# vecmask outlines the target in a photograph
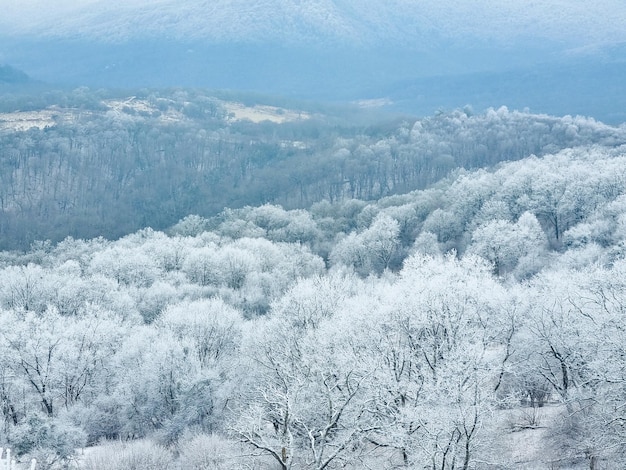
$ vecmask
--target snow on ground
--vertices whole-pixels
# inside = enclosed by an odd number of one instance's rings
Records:
[[[54,126],[61,122],[75,121],[81,114],[88,114],[93,112],[70,108],[51,107],[46,109],[31,111],[19,111],[8,113],[0,113],[0,131],[25,131],[32,128],[42,129]],[[310,114],[295,110],[288,110],[272,106],[261,105],[249,106],[236,102],[222,102],[230,121],[248,120],[255,123],[266,121],[278,123],[310,119]],[[128,110],[139,114],[158,115],[161,121],[176,122],[187,119],[181,112],[170,108],[165,112],[160,111],[146,100],[130,98],[104,100],[103,104],[109,109],[108,113],[117,116],[127,115]]]
[[[58,115],[58,111],[53,109],[44,109],[44,110],[24,112],[0,113],[0,130],[20,131],[24,131],[34,127],[35,128],[42,129],[53,126],[56,124],[55,120]]]
[[[492,435],[487,441],[494,444],[492,449],[486,451],[486,457],[476,468],[494,470],[541,470],[545,469],[576,470],[587,468],[582,461],[575,465],[571,459],[564,455],[559,455],[557,439],[551,430],[556,428],[559,416],[563,411],[563,405],[554,404],[539,408],[523,407],[494,411],[493,420],[487,425],[493,428],[486,431]]]
[[[258,105],[251,107],[243,105],[245,104],[234,102],[224,102],[223,104],[231,120],[249,120],[255,123],[266,121],[270,121],[276,123],[282,123],[292,121],[303,120],[310,119],[310,114],[292,110],[286,110],[272,106],[264,106]]]

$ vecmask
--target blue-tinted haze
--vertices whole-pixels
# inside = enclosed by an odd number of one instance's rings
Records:
[[[37,80],[58,85],[100,87],[141,87],[192,86],[246,90],[308,99],[339,100],[379,99],[392,109],[423,115],[470,104],[477,110],[500,106],[556,114],[586,114],[614,124],[625,120],[626,98],[622,77],[626,75],[626,4],[616,0],[594,2],[553,0],[540,2],[455,1],[293,0],[146,1],[107,2],[99,0],[65,1],[1,0],[3,15],[0,19],[0,62],[20,68]]]

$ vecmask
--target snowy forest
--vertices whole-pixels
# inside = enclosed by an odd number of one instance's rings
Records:
[[[360,108],[303,108],[292,102],[270,103],[253,96],[235,106],[235,97],[191,90],[139,91],[123,96],[81,89],[31,98],[5,95],[0,102],[0,258],[0,447],[9,447],[22,463],[36,457],[38,469],[76,468],[88,470],[157,469],[419,469],[626,468],[626,126],[610,126],[585,117],[557,117],[502,108],[476,112],[469,108],[440,112],[427,118],[381,117]]]

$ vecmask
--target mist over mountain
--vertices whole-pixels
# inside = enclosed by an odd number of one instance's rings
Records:
[[[557,41],[568,47],[585,47],[591,44],[613,43],[626,40],[623,24],[626,20],[626,5],[616,0],[597,1],[591,6],[588,2],[557,0],[531,3],[485,0],[466,2],[428,0],[424,1],[392,0],[382,2],[375,0],[264,0],[252,2],[244,0],[190,0],[183,2],[171,0],[132,0],[121,3],[96,0],[42,2],[34,0],[26,1],[5,0],[6,8],[0,24],[9,35],[23,34],[50,37],[96,38],[110,43],[148,37],[168,38],[181,40],[202,39],[217,42],[276,41],[293,44],[329,42],[372,45],[384,42],[415,47],[427,47],[438,38],[452,38],[463,41],[482,40],[510,43],[526,38]]]
[[[608,0],[594,3],[556,1],[531,3],[482,1],[475,2],[314,0],[308,1],[269,0],[250,2],[241,0],[191,1],[186,2],[133,0],[120,4],[97,0],[40,2],[5,0],[0,25],[0,62],[18,67],[37,79],[57,85],[123,88],[177,86],[238,89],[316,100],[347,101],[378,98],[392,109],[426,116],[441,107],[454,108],[469,104],[480,110],[491,106],[530,107],[533,111],[560,114],[584,114],[615,123],[621,121],[622,109],[624,55],[626,7],[622,2]],[[597,106],[599,91],[614,90],[618,99]],[[569,98],[577,98],[577,104],[568,107]],[[560,80],[570,80],[564,89],[559,84]],[[606,67],[620,70],[607,75]]]

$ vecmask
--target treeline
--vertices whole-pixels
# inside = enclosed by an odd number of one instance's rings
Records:
[[[551,117],[501,109],[474,115],[467,109],[422,119],[388,121],[365,125],[364,121],[312,113],[307,118],[284,123],[233,121],[221,100],[190,89],[167,92],[139,91],[133,99],[142,101],[144,107],[111,107],[106,93],[80,89],[70,92],[50,92],[37,98],[46,103],[56,103],[54,122],[46,128],[17,132],[0,132],[0,249],[26,248],[34,239],[59,241],[69,235],[79,239],[101,236],[116,238],[147,226],[162,230],[188,214],[212,216],[225,209],[270,203],[289,208],[307,208],[318,201],[372,200],[429,186],[459,168],[476,168],[591,143],[613,146],[625,142],[626,129],[606,126],[591,119]],[[19,102],[34,111],[39,106],[19,98],[15,103],[5,96],[5,109],[15,109]]]
[[[107,446],[79,460],[79,468],[120,470],[141,459],[145,468],[323,468],[507,468],[517,460],[528,466],[624,467],[626,380],[625,291],[626,149],[590,146],[499,165],[498,169],[466,172],[429,189],[370,201],[319,202],[310,211],[269,205],[228,210],[215,217],[188,216],[164,232],[144,229],[117,240],[67,238],[60,243],[36,242],[27,253],[3,252],[0,258],[0,444],[10,445],[22,458],[36,456],[43,468],[60,468],[75,457],[75,449],[113,439],[130,443]],[[543,439],[520,455],[517,433],[540,433]],[[146,437],[153,443],[132,444]]]

